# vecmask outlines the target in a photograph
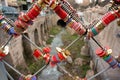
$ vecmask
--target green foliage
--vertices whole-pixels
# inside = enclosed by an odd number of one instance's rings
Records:
[[[49,33],[50,35],[54,35],[58,34],[61,30],[62,29],[58,26],[54,26],[50,29]]]
[[[87,64],[85,65],[80,66],[81,71],[82,69],[81,76],[81,77],[85,77],[86,73],[90,68],[91,67]]]
[[[54,38],[50,37],[49,38],[46,42],[46,44],[51,44],[51,43],[53,39]]]
[[[70,47],[67,49],[71,52],[71,56],[73,60],[73,61],[77,58],[82,58],[86,60],[88,60],[88,64],[85,64],[82,66],[75,65],[74,63],[70,64],[66,64],[65,66],[68,72],[69,72],[74,76],[85,77],[87,70],[89,70],[90,69],[89,64],[89,62],[90,58],[85,56],[83,56],[80,54],[82,46],[84,45],[84,43],[83,39],[80,39],[76,42]],[[64,46],[62,47],[64,47],[68,46],[71,42],[77,38],[79,36],[76,34],[72,35],[69,33],[65,33],[67,34],[63,34],[62,41],[63,39]],[[66,79],[66,77],[64,77],[65,80],[66,80]],[[71,79],[67,79],[68,80],[69,80]]]
[[[81,49],[81,48],[84,44],[84,41],[80,39],[78,41],[74,43],[71,47],[69,47],[70,52],[73,54],[71,56],[74,60],[74,58],[81,57],[80,53]],[[65,33],[67,34],[64,34],[62,38],[64,44],[63,48],[64,47],[68,45],[77,38],[78,38],[78,35],[76,34],[72,35],[69,33]]]
[[[61,30],[62,29],[58,26],[52,26],[54,27],[50,28],[49,35],[53,35],[54,36],[60,32]],[[49,37],[49,38],[46,42],[47,44],[51,44],[51,43],[53,39],[53,37]]]
[[[41,60],[40,58],[40,60],[34,62],[28,66],[29,71],[33,74],[37,71],[46,64],[45,63],[42,58]]]

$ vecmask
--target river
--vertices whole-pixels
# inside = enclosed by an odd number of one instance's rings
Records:
[[[38,80],[58,80],[59,76],[63,75],[61,74],[63,73],[61,73],[57,70],[57,66],[56,66],[53,68],[49,66],[47,68],[42,71],[38,78]],[[57,53],[55,48],[58,47],[63,46],[63,43],[61,39],[62,35],[65,31],[64,28],[60,33],[55,36],[51,44],[51,53],[49,54],[53,55]]]

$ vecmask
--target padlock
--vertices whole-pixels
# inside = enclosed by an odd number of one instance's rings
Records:
[[[48,53],[52,52],[51,51],[50,47],[45,47],[42,49],[45,54]]]
[[[67,56],[70,56],[72,54],[67,50],[65,50],[58,47],[56,47],[56,49],[58,53],[57,53],[59,58],[61,59],[59,60],[63,60],[67,58]]]
[[[41,51],[37,49],[35,49],[33,55],[38,59],[43,55]]]
[[[55,9],[54,10],[59,17],[63,20],[66,18],[68,14],[62,9],[60,5],[57,5]]]
[[[48,53],[44,55],[43,58],[47,64],[50,60],[50,54]]]
[[[37,80],[36,76],[31,75],[30,73],[29,75],[25,76],[25,80]]]

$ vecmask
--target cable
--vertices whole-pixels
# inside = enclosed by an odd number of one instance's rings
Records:
[[[12,40],[13,36],[13,34],[4,45],[2,48],[4,49],[6,45],[8,45],[11,40]]]
[[[50,61],[48,63],[41,68],[35,73],[32,75],[34,76],[41,72],[42,71],[48,66]]]
[[[77,38],[66,47],[65,50],[72,46],[73,44],[81,38],[84,36],[80,36]]]
[[[98,43],[98,42],[93,36],[92,39],[102,50],[106,50],[100,45],[102,44]]]
[[[14,71],[21,76],[25,77],[25,75],[21,73],[16,69],[6,62],[7,61],[2,60],[3,63],[5,64]]]
[[[74,77],[71,75],[73,74],[71,74],[60,66],[58,63],[57,66],[65,73],[69,75],[67,76],[69,76],[74,80]]]
[[[6,71],[6,73],[10,79],[10,80],[14,80],[10,74]]]
[[[108,67],[103,70],[99,72],[93,76],[87,79],[87,80],[91,80],[104,72],[105,72],[111,68],[111,66]]]
[[[43,50],[39,47],[33,42],[26,36],[23,34],[22,34],[24,38],[26,38],[31,44],[37,48],[42,51]],[[43,54],[41,54],[42,56],[43,58]]]

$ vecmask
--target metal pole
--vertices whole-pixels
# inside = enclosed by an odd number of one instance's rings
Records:
[[[66,47],[65,50],[72,46],[73,44],[81,38],[83,37],[81,36],[80,36],[77,38]]]
[[[26,36],[23,34],[22,34],[24,38],[26,38],[31,44],[37,48],[42,51],[43,50],[39,47],[33,42]],[[42,55],[43,57],[43,54]]]
[[[92,39],[102,50],[105,50],[104,47],[101,46],[93,36]]]
[[[7,66],[13,70],[21,76],[25,77],[25,75],[21,73],[13,67],[6,62],[7,61],[2,60],[3,63],[7,65]]]
[[[6,42],[2,48],[4,49],[7,44],[10,44],[8,43],[12,40],[13,36],[14,35],[10,36],[10,37],[7,42]]]
[[[108,67],[103,70],[99,72],[93,76],[87,79],[87,80],[91,80],[104,72],[105,72],[111,68],[111,66]]]
[[[45,65],[41,68],[35,73],[32,75],[35,76],[36,75],[45,69],[48,65],[47,63],[46,65]]]
[[[10,80],[14,80],[12,76],[6,71],[7,75],[10,79]]]
[[[67,74],[69,75],[67,76],[70,76],[73,80],[74,78],[69,72],[64,69],[58,64],[57,65],[61,70]]]
[[[98,64],[99,58],[97,58],[97,61],[96,59],[95,63],[94,72],[96,69]]]

